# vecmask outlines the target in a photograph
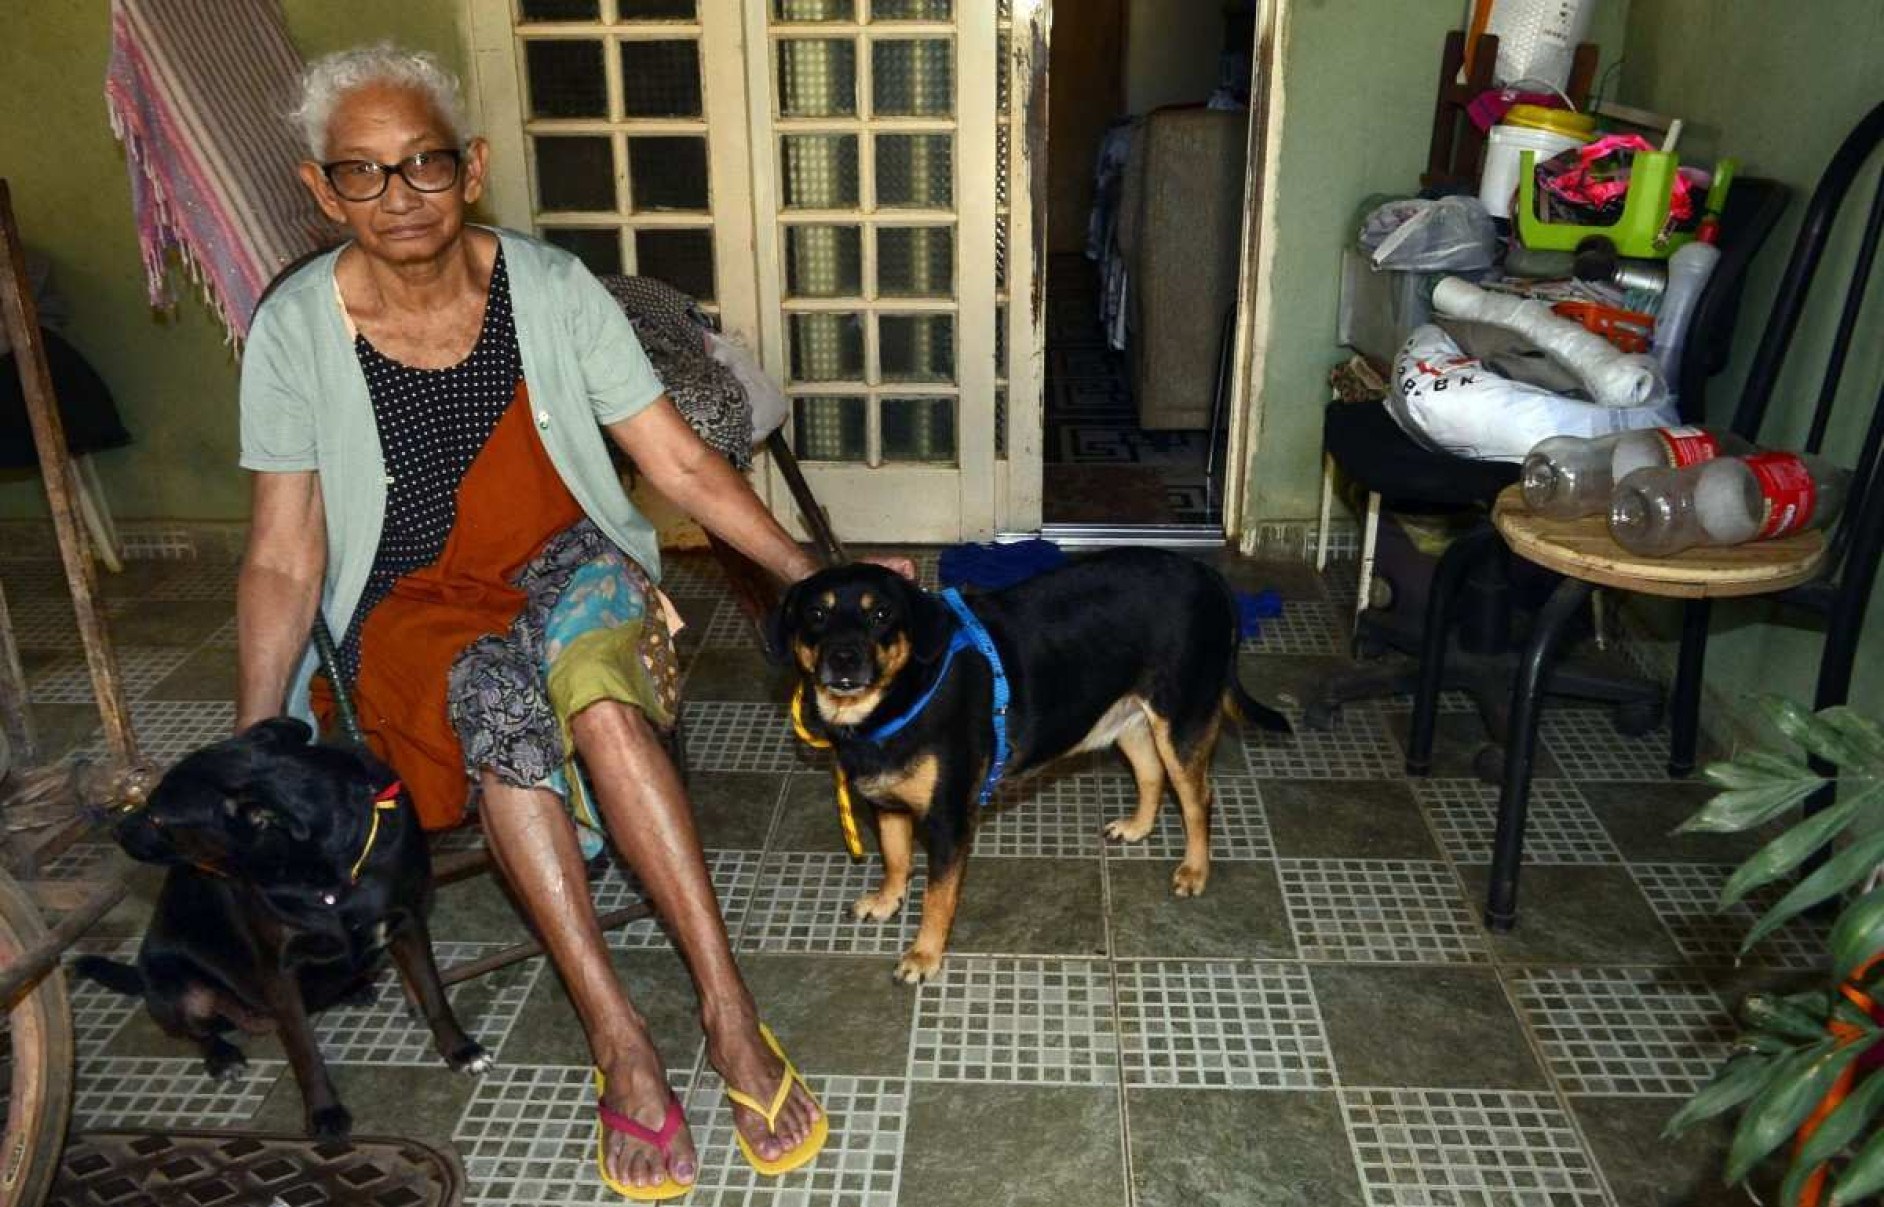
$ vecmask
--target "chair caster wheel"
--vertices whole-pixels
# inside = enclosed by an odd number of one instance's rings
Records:
[[[1619,734],[1632,738],[1645,736],[1654,730],[1660,722],[1662,713],[1661,705],[1652,702],[1618,704],[1612,712],[1612,725]]]
[[[1303,725],[1310,730],[1321,732],[1331,729],[1339,718],[1342,707],[1337,703],[1316,702],[1305,706],[1302,715]]]
[[[1501,785],[1504,777],[1505,749],[1502,745],[1488,743],[1478,748],[1473,757],[1472,766],[1474,776],[1483,783],[1494,785]]]

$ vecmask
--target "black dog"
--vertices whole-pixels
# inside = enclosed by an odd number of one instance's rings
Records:
[[[169,867],[135,966],[96,957],[81,957],[74,970],[120,993],[142,996],[152,1017],[166,1032],[199,1043],[211,1076],[233,1076],[245,1061],[225,1033],[277,1030],[303,1093],[308,1131],[323,1138],[347,1135],[352,1117],[340,1103],[308,1021],[311,1013],[369,992],[388,952],[432,1031],[438,1050],[452,1068],[478,1074],[490,1066],[489,1055],[463,1031],[444,996],[426,924],[431,902],[430,862],[416,814],[390,771],[369,756],[311,743],[311,730],[300,721],[279,717],[185,757],[165,775],[144,808],[120,821],[114,837],[133,859]]]
[[[1026,772],[1063,756],[1116,745],[1129,761],[1139,790],[1136,812],[1105,826],[1108,838],[1140,842],[1152,828],[1167,777],[1182,807],[1186,853],[1172,880],[1177,896],[1202,893],[1209,874],[1210,761],[1225,713],[1285,733],[1288,720],[1249,697],[1235,675],[1240,623],[1233,593],[1214,569],[1174,553],[1127,548],[1092,556],[1023,583],[966,601],[1004,665],[1010,698],[1004,720],[1010,752],[1001,774]],[[921,826],[929,873],[918,937],[896,967],[897,978],[915,984],[938,971],[954,916],[979,802],[989,789],[996,753],[994,681],[988,660],[956,636],[968,631],[950,605],[879,566],[856,564],[819,572],[790,590],[774,618],[771,646],[802,674],[803,723],[831,740],[852,792],[875,807],[884,866],[882,887],[853,904],[854,917],[885,920],[900,908],[909,878],[914,828]]]

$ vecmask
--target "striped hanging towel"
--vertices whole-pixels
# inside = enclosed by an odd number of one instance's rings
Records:
[[[113,132],[125,147],[140,245],[153,306],[168,307],[173,301],[167,282],[167,252],[174,249],[238,344],[264,288],[285,265],[336,237],[295,173],[304,155],[287,118],[298,94],[301,60],[289,39],[279,0],[113,0],[106,99]]]

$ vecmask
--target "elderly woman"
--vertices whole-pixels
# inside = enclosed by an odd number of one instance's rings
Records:
[[[239,726],[291,709],[331,707],[331,687],[313,675],[306,639],[318,605],[333,628],[368,739],[400,773],[428,826],[452,825],[475,803],[492,855],[545,942],[583,1023],[598,1071],[601,1177],[637,1200],[683,1194],[698,1168],[692,1140],[644,1021],[612,970],[584,877],[583,829],[605,830],[646,888],[688,965],[698,991],[709,1060],[730,1088],[740,1148],[761,1172],[780,1173],[812,1159],[829,1129],[816,1101],[764,1027],[733,959],[683,789],[656,732],[674,716],[676,676],[653,529],[620,488],[604,433],[669,500],[786,582],[815,569],[728,463],[702,444],[666,397],[630,327],[600,284],[569,254],[520,235],[466,224],[487,178],[487,144],[464,134],[455,82],[431,57],[380,46],[331,55],[310,67],[299,112],[311,154],[300,175],[324,212],[352,237],[283,281],[255,316],[241,375],[242,465],[253,472],[252,533],[238,584]]]

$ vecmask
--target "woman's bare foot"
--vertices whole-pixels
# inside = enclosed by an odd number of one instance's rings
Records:
[[[728,1086],[757,1101],[770,1105],[785,1074],[785,1065],[760,1034],[755,1015],[741,1014],[707,1022],[708,1059]],[[802,1085],[795,1082],[772,1129],[761,1114],[742,1106],[734,1105],[735,1126],[761,1158],[771,1162],[792,1151],[807,1139],[822,1111]]]
[[[644,1028],[637,1022],[632,1035],[617,1037],[620,1054],[599,1064],[606,1084],[603,1100],[608,1107],[658,1134],[665,1122],[672,1092],[659,1058]],[[606,1159],[611,1178],[625,1185],[648,1188],[659,1185],[669,1176],[682,1184],[691,1184],[697,1175],[696,1153],[690,1130],[684,1125],[668,1144],[664,1155],[657,1147],[633,1136],[604,1127]]]

